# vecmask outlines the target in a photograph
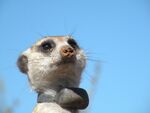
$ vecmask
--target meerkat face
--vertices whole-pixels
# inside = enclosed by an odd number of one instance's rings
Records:
[[[77,87],[79,84],[82,71],[85,67],[86,61],[85,55],[83,51],[76,42],[75,40],[68,36],[57,36],[53,37],[46,37],[42,39],[36,43],[30,48],[23,52],[18,59],[17,63],[20,70],[22,72],[28,75],[28,78],[31,85],[34,90],[39,91],[47,90],[49,88],[73,87]]]

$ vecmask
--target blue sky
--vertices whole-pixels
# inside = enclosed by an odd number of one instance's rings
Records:
[[[99,76],[99,80],[90,105],[90,113],[149,113],[150,99],[150,26],[150,1],[146,0],[73,0],[0,0],[0,64],[0,77],[5,80],[6,88],[5,101],[7,105],[11,105],[13,100],[17,98],[20,100],[20,105],[15,109],[15,113],[31,113],[32,109],[36,102],[36,94],[30,90],[26,76],[19,72],[16,66],[16,59],[21,52],[32,45],[37,40],[46,35],[61,35],[72,34],[85,51],[88,53],[89,59],[101,60],[101,73]],[[95,61],[88,61],[87,67],[82,79],[81,87],[88,89],[90,88],[90,77],[94,72]]]

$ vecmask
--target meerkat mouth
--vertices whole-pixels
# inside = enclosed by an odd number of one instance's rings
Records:
[[[68,63],[66,64],[70,63],[74,64],[76,61],[76,59],[74,58],[70,59],[68,59],[62,60],[62,64],[65,64]]]
[[[60,61],[55,64],[58,65],[70,64],[74,65],[76,62],[78,60],[74,57],[70,58],[63,59]]]

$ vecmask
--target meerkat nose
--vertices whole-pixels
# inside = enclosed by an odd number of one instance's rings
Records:
[[[67,46],[63,46],[60,51],[60,53],[63,59],[64,58],[71,58],[75,56],[76,54],[75,50],[69,46],[65,45]]]

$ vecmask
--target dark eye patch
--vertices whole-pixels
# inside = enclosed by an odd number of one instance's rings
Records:
[[[67,40],[68,44],[69,44],[74,48],[79,48],[78,44],[77,43],[74,39],[70,38],[69,40],[68,38],[68,42]]]
[[[41,44],[40,49],[41,47],[41,51],[46,53],[51,52],[54,47],[55,47],[55,43],[51,40],[46,40],[48,41],[45,41]]]

